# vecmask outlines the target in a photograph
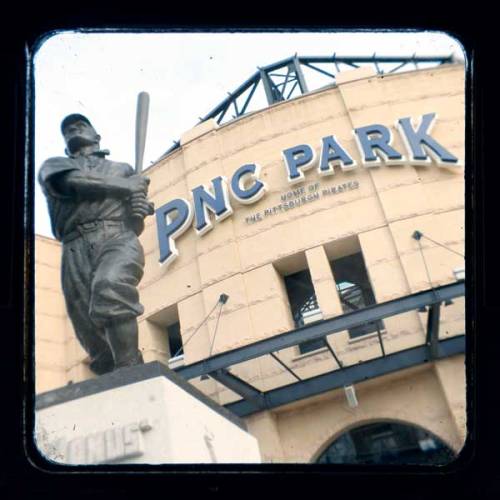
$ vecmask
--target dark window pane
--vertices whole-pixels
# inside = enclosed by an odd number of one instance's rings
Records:
[[[313,321],[316,313],[320,313],[320,311],[309,271],[305,270],[284,277],[284,279],[295,327],[299,328]],[[323,339],[314,339],[316,340],[305,342],[299,345],[299,351],[302,354],[316,350],[324,346],[325,344]]]
[[[377,320],[377,321],[359,325],[348,330],[350,338],[356,338],[362,336],[379,331],[383,331],[384,327],[382,320]]]
[[[340,300],[344,314],[361,309],[376,303],[374,295],[368,277],[363,257],[361,253],[358,253],[337,259],[331,262],[332,271],[334,275]],[[354,338],[382,330],[384,327],[382,320],[378,320],[351,328],[349,331],[350,338]]]
[[[180,332],[180,323],[176,322],[171,325],[167,326],[167,330],[169,346],[171,357],[183,354],[182,343],[182,338]]]
[[[323,338],[319,338],[321,339],[316,339],[304,342],[300,344],[299,343],[299,348],[300,354],[305,354],[312,351],[317,350],[321,348],[326,346],[325,341]]]
[[[308,270],[304,270],[287,276],[284,279],[293,318],[297,328],[304,325],[304,313],[306,313],[319,309],[315,293],[310,274]]]

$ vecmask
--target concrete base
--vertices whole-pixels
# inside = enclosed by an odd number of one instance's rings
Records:
[[[212,401],[172,371],[156,361],[145,365],[121,369],[98,378],[45,393],[37,396],[36,409],[36,445],[45,458],[58,463],[71,465],[117,463],[157,464],[180,463],[261,463],[258,441],[247,432],[243,421]]]

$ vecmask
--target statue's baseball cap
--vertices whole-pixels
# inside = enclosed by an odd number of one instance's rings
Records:
[[[76,113],[67,116],[62,120],[61,125],[61,131],[64,135],[64,131],[67,126],[78,121],[83,121],[85,122],[92,127],[94,126],[91,123],[88,118],[87,118],[83,115]]]

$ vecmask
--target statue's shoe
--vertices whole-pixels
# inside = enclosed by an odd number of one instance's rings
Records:
[[[92,360],[89,364],[90,369],[97,375],[101,375],[113,371],[115,368],[113,357],[111,351],[105,351],[100,354],[92,359]]]

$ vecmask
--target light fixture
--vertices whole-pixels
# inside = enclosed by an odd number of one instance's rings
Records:
[[[412,235],[412,238],[418,241],[419,240],[420,240],[423,235],[423,233],[417,230],[416,229]]]
[[[453,269],[453,273],[455,278],[457,281],[461,281],[465,280],[465,268],[463,267],[459,267],[461,268],[457,268]]]
[[[349,407],[354,408],[358,407],[358,401],[356,395],[355,388],[352,384],[348,386],[344,386],[344,390]]]
[[[302,313],[302,317],[304,324],[305,325],[313,323],[319,321],[323,319],[323,316],[321,311],[318,307],[316,309]]]
[[[185,365],[184,360],[184,354],[181,354],[170,358],[167,363],[168,367],[173,370],[177,368]]]

